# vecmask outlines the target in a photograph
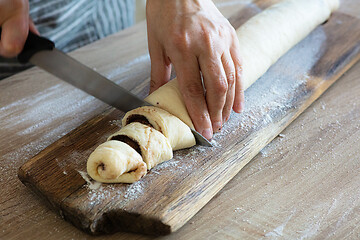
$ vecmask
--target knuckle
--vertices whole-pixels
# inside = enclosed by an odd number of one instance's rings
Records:
[[[182,51],[187,51],[190,47],[190,40],[187,33],[183,31],[180,31],[172,33],[169,39],[171,43],[175,48],[176,49]]]
[[[199,122],[203,122],[201,123],[209,121],[210,117],[208,113],[206,112],[201,112],[203,113],[199,113],[197,116],[197,120],[198,118]]]
[[[156,89],[157,85],[156,81],[152,78],[154,77],[151,77],[150,84],[150,88],[152,89]]]
[[[228,87],[228,83],[225,79],[221,78],[220,77],[219,81],[217,81],[214,87],[216,92],[221,95],[225,95],[227,93]]]
[[[204,30],[202,33],[202,40],[204,41],[202,41],[204,45],[211,49],[213,45],[213,37],[211,32]]]
[[[242,78],[243,70],[241,65],[237,67],[236,70],[236,76],[237,80],[240,80]]]
[[[236,80],[236,75],[234,71],[231,71],[227,76],[228,88],[231,88],[234,84]]]
[[[194,83],[190,83],[185,86],[185,97],[190,98],[197,98],[204,97],[204,91],[202,85],[199,85]]]
[[[214,44],[215,46],[216,34],[213,30],[208,28],[204,26],[202,26],[200,32],[199,37],[200,35],[200,40],[198,43],[200,48],[207,52],[211,52],[210,53],[214,52],[215,49]]]

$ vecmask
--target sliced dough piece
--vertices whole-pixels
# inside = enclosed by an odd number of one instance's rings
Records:
[[[144,106],[127,112],[122,121],[122,126],[125,126],[132,122],[139,122],[148,125],[148,124],[163,134],[169,141],[173,150],[188,148],[194,146],[196,143],[194,136],[192,133],[190,128],[183,122],[180,119],[164,110],[157,107],[149,106]]]
[[[243,69],[242,76],[244,91],[267,71],[275,62],[291,48],[303,39],[320,24],[326,21],[330,16],[332,11],[336,10],[339,5],[339,0],[285,0],[272,6],[250,19],[237,29],[237,34],[240,45],[240,56],[242,57]],[[182,95],[180,92],[178,82],[174,79],[161,87],[148,96],[145,100],[154,105],[166,110],[179,118],[185,123],[192,128],[194,127],[186,109]]]
[[[127,144],[122,142],[113,140],[114,141],[108,141],[98,146],[91,154],[87,162],[87,171],[90,177],[97,181],[101,182],[110,183],[132,183],[138,180],[142,177],[147,173],[147,167],[140,154]]]
[[[170,144],[167,138],[160,132],[153,128],[137,122],[133,122],[125,126],[117,132],[110,136],[107,140],[113,140],[120,139],[126,136],[137,144],[141,152],[142,157],[147,166],[147,169],[150,169],[156,165],[162,162],[172,159],[173,155],[172,149]]]

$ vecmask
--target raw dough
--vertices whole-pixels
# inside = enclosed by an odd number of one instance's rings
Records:
[[[88,173],[93,179],[103,182],[134,182],[147,173],[145,168],[149,169],[161,162],[173,158],[172,148],[179,149],[192,145],[193,141],[188,137],[189,129],[181,131],[185,127],[164,111],[156,110],[147,107],[141,110],[137,109],[130,112],[124,118],[125,123],[123,129],[109,137],[109,141],[99,146],[90,156],[88,160]],[[330,15],[339,5],[339,0],[285,0],[272,6],[249,20],[237,30],[243,64],[243,71],[242,76],[245,90],[261,76],[285,53],[305,37],[320,24],[326,21]],[[179,118],[190,127],[195,128],[188,114],[176,79],[166,84],[150,95],[145,100],[152,104],[165,110]],[[128,124],[127,119],[134,112],[147,118],[143,123],[135,122]],[[129,144],[111,140],[118,138],[123,140]],[[181,135],[182,131],[186,136]],[[147,126],[148,124],[154,127]]]
[[[279,58],[304,38],[319,25],[326,21],[330,16],[332,11],[338,8],[339,4],[339,0],[286,0],[274,5],[257,15],[251,18],[236,31],[240,45],[240,54],[243,60],[243,71],[242,75],[244,82],[244,89],[246,89],[265,73]]]
[[[134,121],[141,121],[141,117],[145,118],[145,122],[146,121],[154,128],[162,133],[169,141],[173,150],[188,148],[194,146],[196,143],[194,136],[188,126],[178,118],[164,110],[157,107],[149,106],[144,106],[146,107],[141,107],[128,112],[124,117],[122,121],[122,125],[125,126],[130,123]]]
[[[125,143],[118,141],[107,141],[96,148],[91,154],[88,160],[87,165],[87,171],[90,176],[95,180],[99,182],[112,183],[132,183],[138,180],[142,177],[147,173],[147,168],[145,162],[143,162],[141,155],[128,145]]]
[[[166,84],[161,87],[145,98],[145,100],[155,106],[165,110],[182,120],[185,124],[194,129],[194,126],[189,116],[186,108],[184,102],[182,95],[179,89],[178,83],[175,78],[175,80],[170,81]]]
[[[108,140],[112,140],[117,136],[126,136],[136,142],[140,148],[142,157],[147,166],[147,170],[162,162],[172,159],[173,155],[172,149],[170,144],[167,138],[160,132],[153,128],[137,122],[133,122],[125,126],[115,133],[108,138]]]

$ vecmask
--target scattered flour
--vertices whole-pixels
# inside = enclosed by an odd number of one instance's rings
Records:
[[[78,172],[81,176],[87,183],[90,190],[96,190],[101,188],[102,183],[100,182],[98,182],[94,180],[90,179],[89,175],[85,172],[83,171],[79,171],[78,169]]]
[[[124,197],[125,199],[129,199],[131,200],[136,199],[139,195],[143,193],[144,189],[143,181],[138,181],[132,184],[127,185],[127,189],[126,189]]]
[[[289,216],[282,224],[277,227],[272,231],[265,234],[265,237],[276,237],[283,236],[283,233],[284,229],[290,220],[294,215],[296,211],[296,209],[292,211],[291,215],[289,215]]]

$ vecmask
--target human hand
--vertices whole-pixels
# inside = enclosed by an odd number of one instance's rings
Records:
[[[239,51],[239,45],[235,30],[228,21],[219,11],[211,0],[147,0],[147,19],[149,51],[151,59],[151,82],[150,93],[169,81],[172,63],[174,66],[182,95],[189,114],[197,131],[210,140],[214,132],[221,130],[222,126],[228,119],[232,109],[236,112],[240,112],[243,108],[244,96],[241,75],[241,63]],[[204,79],[202,84],[201,75]]]
[[[29,5],[28,0],[0,0],[0,25],[2,29],[0,41],[0,55],[6,57],[14,57],[20,53],[25,43],[29,30],[37,34],[39,34],[33,22],[29,17]]]

